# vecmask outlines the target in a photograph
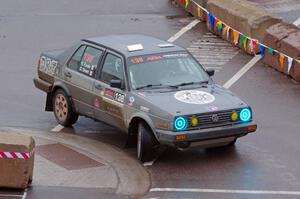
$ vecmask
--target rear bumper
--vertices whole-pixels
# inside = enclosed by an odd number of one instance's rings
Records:
[[[171,145],[177,147],[185,146],[189,147],[191,143],[196,142],[200,142],[202,141],[218,139],[230,137],[236,137],[234,138],[240,137],[246,135],[251,132],[255,132],[253,131],[249,131],[249,127],[256,127],[257,125],[251,122],[252,123],[237,124],[239,125],[218,127],[206,129],[201,129],[189,131],[177,132],[161,130],[156,131],[159,142],[164,144]],[[178,138],[179,137],[182,139],[178,140]]]
[[[35,87],[45,92],[49,93],[51,91],[52,85],[49,83],[45,81],[38,78],[34,78],[33,80]]]

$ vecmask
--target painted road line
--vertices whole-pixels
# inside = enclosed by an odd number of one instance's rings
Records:
[[[51,130],[51,132],[59,132],[65,127],[61,125],[57,125],[56,127]]]
[[[148,162],[144,162],[143,165],[144,167],[151,166],[154,164],[155,160]]]
[[[229,80],[223,85],[223,87],[228,89],[229,88],[237,81],[250,69],[261,59],[261,56],[259,55],[257,55],[252,59],[242,68]]]
[[[26,199],[27,197],[27,190],[26,188],[22,197],[22,199]]]
[[[300,24],[300,18],[299,18],[294,22],[292,23],[296,26],[299,26]]]
[[[239,194],[247,194],[266,195],[293,195],[300,196],[300,191],[280,191],[262,190],[240,190],[214,189],[200,189],[182,188],[154,188],[150,189],[150,192],[179,192],[206,193],[220,193]]]
[[[205,69],[212,68],[216,69],[217,73],[218,72],[222,70],[222,66],[224,65],[231,60],[234,56],[238,54],[239,50],[217,36],[212,34],[213,33],[205,33],[201,38],[197,40],[192,42],[192,43],[187,49],[198,61],[199,63],[203,65]]]
[[[24,195],[20,195],[6,194],[0,194],[0,198],[4,197],[7,198],[8,198],[12,197],[17,198],[15,197],[20,198],[24,199],[22,198],[23,196]]]
[[[167,40],[169,41],[167,42],[173,43],[175,41],[188,31],[190,30],[200,22],[200,20],[196,19],[194,20],[186,26],[184,27],[178,32],[173,36]]]

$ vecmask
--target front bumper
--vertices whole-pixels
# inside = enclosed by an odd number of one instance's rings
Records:
[[[158,130],[156,131],[159,142],[164,144],[171,145],[176,147],[186,145],[186,146],[190,146],[190,144],[194,142],[198,142],[207,140],[211,140],[224,138],[231,137],[240,137],[254,131],[249,131],[248,127],[253,126],[257,127],[256,126],[256,124],[251,122],[252,123],[248,123],[238,124],[233,126],[213,127],[215,128],[202,129],[187,131],[178,132],[162,130]],[[181,140],[178,140],[178,136],[182,138]]]

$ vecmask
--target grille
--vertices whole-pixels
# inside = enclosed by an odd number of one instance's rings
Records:
[[[215,127],[231,125],[238,124],[242,122],[239,118],[237,121],[233,122],[231,118],[232,113],[235,111],[239,114],[241,110],[228,110],[230,111],[215,112],[203,114],[196,115],[192,115],[188,117],[188,120],[190,128],[189,129],[189,130],[198,129],[210,128]],[[194,116],[198,117],[199,121],[199,125],[196,127],[191,127],[190,125],[191,123],[191,118]],[[218,117],[218,121],[213,121],[213,117],[214,115]]]

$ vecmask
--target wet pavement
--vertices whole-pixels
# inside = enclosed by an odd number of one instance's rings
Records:
[[[101,198],[124,198],[138,196],[126,193],[126,190],[137,191],[128,182],[133,182],[140,177],[145,180],[145,171],[149,176],[149,185],[144,198],[241,198],[249,199],[256,198],[300,198],[299,195],[225,193],[184,191],[181,189],[238,190],[300,191],[299,147],[300,85],[294,82],[288,77],[266,66],[259,62],[230,88],[253,107],[255,120],[258,124],[258,131],[239,140],[234,148],[204,149],[194,149],[182,152],[172,149],[165,149],[160,152],[160,156],[152,166],[145,167],[136,160],[136,152],[134,148],[124,148],[126,136],[106,125],[82,117],[72,128],[65,128],[59,133],[50,132],[57,124],[52,113],[44,112],[45,95],[33,86],[32,79],[36,74],[36,62],[41,51],[67,47],[82,38],[108,34],[125,33],[144,33],[167,40],[183,27],[193,20],[180,10],[169,5],[168,1],[155,0],[151,1],[103,1],[90,0],[85,2],[79,1],[59,1],[43,2],[29,1],[23,2],[11,0],[0,7],[0,57],[2,61],[0,67],[1,75],[0,93],[0,127],[34,135],[40,147],[37,152],[36,169],[32,187],[28,189],[26,199],[46,198],[84,198],[88,199]],[[243,66],[253,58],[230,45],[223,53],[212,49],[215,43],[226,46],[223,40],[216,38],[211,39],[204,24],[201,23],[180,38],[175,43],[187,48],[205,62],[204,67],[219,67],[214,80],[222,85],[229,79]],[[300,16],[298,8],[289,4],[278,13],[275,7],[269,9],[291,22]],[[2,193],[23,196],[23,192],[7,190],[0,191],[0,199]],[[153,191],[155,188],[178,188],[178,191]],[[208,41],[203,51],[195,50],[203,40]],[[68,157],[79,156],[82,158],[75,161],[63,158],[66,153]],[[139,172],[129,167],[122,169],[122,166],[128,166],[129,162],[141,171]],[[271,4],[268,0],[261,1],[255,0],[266,7]],[[97,153],[91,155],[90,145],[96,147]],[[79,143],[85,143],[82,147],[73,143],[75,137]],[[119,165],[123,175],[115,175]],[[121,191],[118,188],[120,180],[124,180]],[[52,158],[53,153],[61,153],[59,157]],[[48,170],[44,171],[42,165],[47,165]],[[222,57],[221,61],[210,57]],[[297,4],[297,0],[286,2],[293,2]],[[136,177],[132,178],[133,173]]]

